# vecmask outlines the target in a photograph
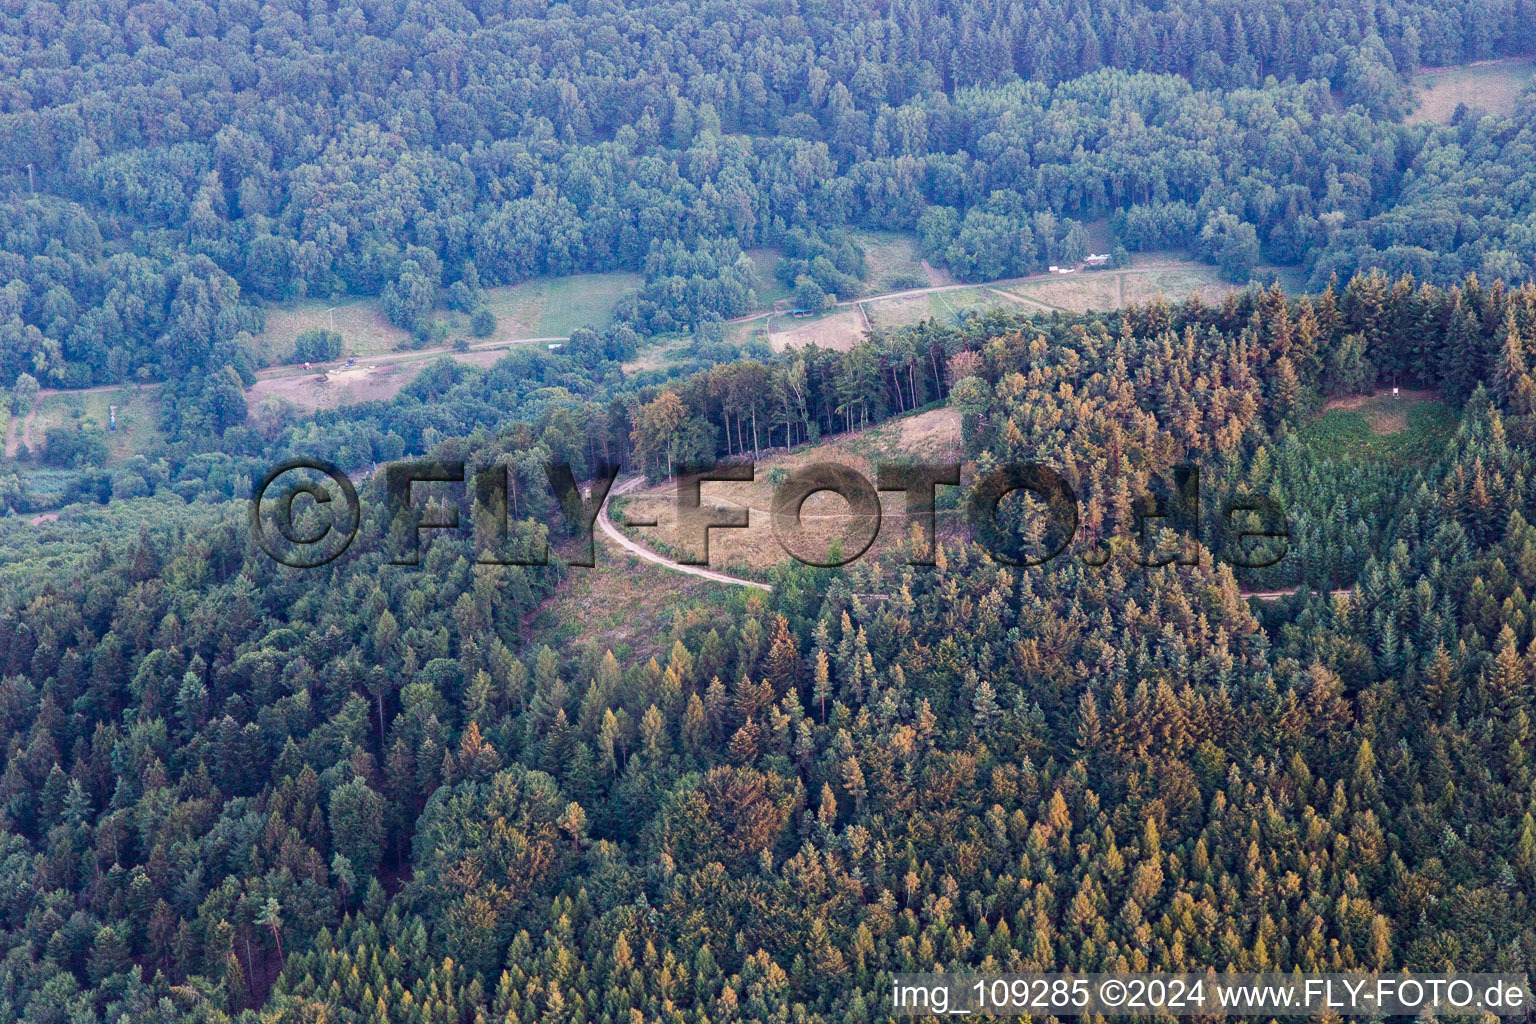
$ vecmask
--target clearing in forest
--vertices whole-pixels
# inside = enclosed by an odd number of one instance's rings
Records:
[[[752,262],[758,279],[757,297],[759,309],[771,309],[777,301],[786,301],[792,297],[792,290],[781,282],[774,276],[774,272],[783,253],[775,248],[764,247],[746,250],[746,254]]]
[[[1492,114],[1507,115],[1514,111],[1516,102],[1536,71],[1536,62],[1526,56],[1511,59],[1481,61],[1464,65],[1422,69],[1411,78],[1417,94],[1417,106],[1407,119],[1409,123],[1449,123],[1458,105],[1463,104]]]
[[[1330,400],[1322,415],[1301,432],[1301,437],[1318,457],[1337,460],[1360,459],[1375,461],[1386,460],[1402,465],[1427,462],[1439,454],[1457,426],[1457,412],[1441,402],[1433,391],[1404,390],[1394,398],[1389,387],[1369,396],[1346,396]]]
[[[953,408],[940,408],[888,421],[880,426],[843,435],[786,453],[781,449],[757,460],[753,482],[709,482],[702,484],[701,501],[706,508],[748,508],[749,527],[710,531],[709,568],[736,575],[761,578],[765,570],[790,559],[775,537],[772,510],[775,489],[796,469],[825,461],[845,465],[874,482],[877,464],[895,460],[960,461],[960,415]],[[807,499],[801,511],[801,528],[795,533],[797,549],[819,559],[827,556],[836,542],[845,553],[855,549],[859,534],[872,524],[851,515],[847,501],[833,492],[820,492]],[[613,520],[622,526],[626,514],[639,519],[654,517],[659,525],[625,531],[645,546],[673,559],[683,550],[676,529],[676,483],[669,480],[613,502]],[[879,530],[867,557],[896,550],[909,539],[911,526],[905,514],[905,499],[901,491],[881,492],[882,515]],[[938,488],[938,523],[941,535],[957,522],[960,488]]]
[[[1001,300],[990,288],[977,287],[968,289],[931,292],[888,299],[875,299],[864,304],[874,328],[891,328],[909,325],[931,319],[954,327],[966,316],[982,314],[1001,305],[1008,306],[1007,300]]]
[[[39,454],[45,446],[47,430],[76,423],[83,428],[104,431],[110,463],[117,463],[134,455],[157,450],[165,442],[159,427],[160,408],[156,397],[158,389],[125,387],[120,389],[79,391],[53,391],[42,393],[30,415],[14,418],[14,430],[8,430],[6,454],[13,457],[24,444],[34,456]],[[109,430],[112,405],[117,407],[117,429]]]
[[[497,319],[495,331],[486,338],[471,338],[469,314],[440,307],[432,316],[447,326],[450,338],[463,337],[480,344],[536,338],[569,336],[577,327],[602,328],[611,322],[613,306],[625,291],[639,286],[643,279],[637,274],[618,272],[535,279],[514,285],[485,289],[486,305]],[[264,331],[255,339],[254,349],[273,365],[291,362],[296,336],[307,329],[333,329],[342,335],[344,356],[361,358],[410,348],[412,334],[388,320],[377,297],[349,297],[337,300],[309,300],[266,306]]]
[[[415,357],[370,361],[364,356],[352,367],[330,369],[324,373],[284,373],[262,376],[245,394],[250,418],[257,422],[270,411],[286,403],[303,413],[392,398],[434,360],[446,354],[457,362],[484,368],[490,366],[507,354],[505,346],[460,353],[427,352]]]
[[[775,352],[814,344],[820,347],[840,351],[852,349],[863,338],[866,328],[864,316],[856,306],[840,307],[829,313],[806,319],[795,318],[787,314],[774,314],[769,341]]]
[[[315,299],[265,306],[265,329],[255,338],[254,349],[268,362],[282,364],[292,361],[295,340],[300,333],[314,329],[333,329],[342,335],[344,353],[361,356],[393,351],[410,342],[409,332],[389,322],[377,299],[368,297],[349,297],[336,300]]]
[[[868,272],[865,282],[865,293],[878,294],[901,289],[951,283],[951,280],[934,280],[923,259],[915,236],[900,232],[865,230],[854,230],[849,232],[853,241],[864,250]],[[841,300],[851,296],[838,296]]]
[[[476,343],[510,341],[531,338],[566,337],[579,327],[603,328],[611,322],[614,304],[627,291],[640,286],[642,280],[639,274],[615,272],[600,274],[584,274],[558,278],[541,278],[514,285],[486,289],[486,304],[497,320],[495,331],[485,339],[470,339]],[[436,315],[447,323],[451,337],[469,337],[469,316],[463,313],[440,310]]]
[[[678,573],[625,552],[597,531],[594,568],[570,567],[561,585],[523,620],[521,632],[525,643],[536,645],[548,644],[595,668],[605,652],[612,651],[621,664],[642,663],[654,656],[664,665],[681,615],[691,622],[703,617],[731,618],[725,603],[734,597],[735,588]],[[493,580],[515,570],[506,567],[484,566],[475,571]]]

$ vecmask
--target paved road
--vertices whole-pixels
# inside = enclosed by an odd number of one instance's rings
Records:
[[[646,548],[627,537],[613,524],[609,516],[608,504],[614,497],[630,493],[643,483],[644,478],[637,476],[616,484],[611,490],[598,517],[598,525],[604,535],[627,552],[647,561],[681,573],[722,583],[747,587],[771,592],[772,587],[766,584],[717,572],[701,566],[683,565]]]

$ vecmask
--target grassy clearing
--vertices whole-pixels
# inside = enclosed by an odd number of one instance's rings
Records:
[[[1121,303],[1125,305],[1146,303],[1160,296],[1168,302],[1176,302],[1197,295],[1208,302],[1217,303],[1238,287],[1225,280],[1214,267],[1186,263],[1182,265],[1121,272]]]
[[[640,349],[632,360],[621,364],[622,372],[629,374],[663,369],[686,356],[692,346],[688,337],[668,337],[653,340]],[[726,340],[736,344],[744,344],[750,339],[752,332],[761,327],[763,321],[755,321],[733,326],[727,329]]]
[[[1418,464],[1430,461],[1442,452],[1445,443],[1454,432],[1458,418],[1454,409],[1434,399],[1405,396],[1396,400],[1389,394],[1378,395],[1336,404],[1301,432],[1301,438],[1319,459],[1388,461],[1398,465]]]
[[[611,323],[613,307],[623,293],[641,285],[643,279],[639,274],[616,272],[605,274],[580,275],[548,280],[544,307],[536,326],[535,336],[567,336],[580,327],[602,328]]]
[[[756,292],[759,306],[764,309],[771,308],[776,302],[788,300],[792,295],[792,290],[777,279],[774,274],[778,261],[783,255],[781,251],[775,248],[766,247],[747,250],[746,254],[753,264],[760,285]]]
[[[970,314],[981,314],[999,306],[1007,308],[1008,304],[987,287],[940,292],[871,301],[864,305],[875,328],[894,328],[933,319],[945,324],[954,324],[958,318]]]
[[[896,419],[878,427],[759,459],[753,482],[710,482],[703,485],[702,504],[719,509],[748,509],[748,528],[710,531],[710,568],[736,575],[761,578],[767,570],[789,558],[775,534],[772,510],[775,489],[796,469],[816,463],[830,462],[848,466],[873,481],[878,463],[899,459],[958,460],[960,455],[960,421],[955,409],[939,408]],[[812,495],[802,506],[799,528],[792,535],[797,552],[819,559],[827,558],[835,542],[846,554],[858,550],[861,535],[874,524],[852,516],[844,499],[829,491]],[[694,542],[677,536],[675,485],[669,481],[616,502],[615,521],[622,524],[624,512],[639,518],[656,517],[658,526],[632,529],[631,534],[653,550],[674,557]],[[905,516],[905,500],[901,492],[881,492],[882,517],[869,555],[895,551],[908,539],[912,525]],[[939,488],[940,528],[956,520],[959,488]]]
[[[868,269],[865,291],[872,294],[910,287],[919,281],[924,285],[933,283],[924,265],[915,236],[906,233],[865,230],[856,230],[849,233],[853,239],[865,252]]]
[[[269,362],[279,364],[291,361],[296,337],[305,330],[333,328],[342,335],[344,352],[360,356],[393,351],[409,343],[410,333],[389,322],[375,298],[354,297],[337,300],[308,300],[264,307],[265,329],[255,340],[255,348]]]
[[[1088,236],[1089,250],[1094,253],[1110,253],[1116,241],[1109,218],[1106,217],[1083,223]]]
[[[718,615],[722,621],[722,633],[729,618],[725,602],[734,597],[717,583],[665,569],[627,553],[598,533],[595,568],[571,567],[562,585],[523,622],[523,639],[531,645],[548,644],[594,664],[609,649],[623,663],[641,663],[653,656],[665,663],[679,615],[695,618]],[[496,569],[482,569],[478,572],[501,572]]]
[[[1010,293],[1056,308],[1080,312],[1113,310],[1121,306],[1121,277],[1120,273],[1101,271],[1079,272],[1073,274],[1036,279],[1007,288]]]
[[[1407,119],[1409,123],[1449,123],[1458,105],[1462,104],[1494,114],[1511,114],[1522,91],[1529,85],[1536,63],[1530,58],[1521,57],[1502,60],[1477,62],[1466,65],[1423,69],[1412,77],[1418,100],[1417,108]]]
[[[611,322],[613,306],[625,291],[639,286],[643,278],[637,274],[617,272],[541,279],[486,290],[486,304],[498,321],[495,332],[484,341],[509,341],[532,337],[563,337],[582,326],[601,328]],[[338,301],[316,300],[269,306],[265,308],[266,328],[254,343],[257,350],[271,364],[290,362],[296,336],[306,329],[332,327],[342,334],[345,355],[363,357],[410,348],[411,333],[389,322],[376,298],[356,297]],[[469,336],[469,315],[440,307],[433,316],[447,324],[451,336]]]
[[[110,461],[117,462],[138,454],[144,454],[163,444],[164,438],[159,429],[159,409],[154,390],[140,390],[125,388],[114,392],[66,393],[49,394],[40,399],[34,413],[25,423],[25,435],[18,438],[18,444],[26,444],[35,454],[43,447],[48,429],[77,423],[85,427],[105,431]],[[117,430],[110,430],[110,405],[117,405]]]
[[[546,278],[486,290],[487,306],[497,318],[497,328],[488,341],[507,341],[531,337],[565,337],[581,326],[599,329],[611,323],[613,306],[625,291],[639,287],[643,278],[637,274],[617,272],[605,274],[589,274],[560,278]],[[448,323],[451,333],[461,336],[469,334],[468,315],[440,310],[438,315]]]

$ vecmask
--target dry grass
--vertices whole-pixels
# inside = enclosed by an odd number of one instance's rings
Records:
[[[1519,96],[1529,83],[1536,64],[1532,59],[1521,57],[1440,68],[1425,68],[1413,76],[1418,102],[1416,109],[1407,119],[1409,123],[1449,123],[1458,105],[1462,104],[1494,114],[1507,115],[1514,111]]]
[[[855,307],[840,307],[836,311],[808,320],[797,320],[784,315],[777,315],[772,320],[773,328],[769,337],[770,344],[776,352],[813,344],[838,351],[846,351],[854,347],[863,337],[866,327],[863,314]]]
[[[672,643],[672,627],[678,615],[720,616],[722,633],[730,618],[724,603],[714,603],[732,589],[658,566],[626,553],[599,534],[595,568],[571,567],[562,585],[523,621],[523,640],[533,644],[547,644],[575,654],[582,663],[594,662],[610,649],[622,663],[641,663],[653,656],[664,662]],[[504,572],[494,567],[476,572]]]
[[[305,330],[333,328],[342,335],[344,354],[361,356],[394,351],[410,341],[409,332],[389,322],[374,298],[350,298],[334,302],[327,300],[309,300],[265,307],[265,331],[255,339],[256,349],[271,363],[286,363],[292,360],[295,338]]]
[[[718,571],[755,575],[790,558],[775,535],[772,508],[776,486],[795,470],[818,463],[836,463],[850,467],[873,482],[878,463],[896,460],[960,461],[960,420],[954,409],[940,409],[906,417],[821,444],[759,459],[753,482],[708,482],[702,485],[702,503],[707,509],[748,509],[749,525],[743,529],[710,530],[709,566]],[[846,555],[858,549],[858,538],[874,524],[852,515],[845,500],[833,492],[820,492],[807,499],[801,511],[800,526],[793,534],[796,551],[816,559],[825,559],[836,541]],[[639,492],[625,502],[624,511],[638,519],[654,517],[659,525],[634,529],[637,540],[671,557],[693,549],[694,540],[684,542],[677,532],[675,484],[670,481]],[[882,515],[877,535],[866,557],[895,551],[908,539],[912,525],[905,514],[905,497],[899,492],[881,492]],[[945,511],[945,497],[953,509],[958,488],[939,488],[941,525],[955,513]]]
[[[1120,273],[1100,271],[1079,271],[1065,276],[1055,275],[1043,279],[1037,278],[1006,289],[1013,294],[1056,308],[1080,312],[1113,310],[1121,306],[1120,289]]]
[[[958,314],[981,313],[1004,303],[989,287],[976,288],[932,293],[871,301],[864,305],[875,328],[891,328],[913,324],[932,319],[945,323],[953,323]]]
[[[1223,279],[1214,267],[1186,263],[1180,266],[1143,270],[1139,268],[1121,272],[1121,304],[1126,305],[1146,303],[1160,297],[1169,302],[1177,302],[1197,295],[1208,302],[1219,302],[1231,292],[1239,287]]]

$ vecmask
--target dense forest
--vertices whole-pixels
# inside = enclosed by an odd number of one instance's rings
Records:
[[[887,1020],[890,976],[902,971],[1536,971],[1536,108],[1527,94],[1507,116],[1462,109],[1444,125],[1407,122],[1414,70],[1536,52],[1536,10],[1526,1],[959,0],[162,2],[0,3],[0,381],[11,426],[46,388],[152,385],[157,441],[129,452],[78,421],[48,427],[39,450],[0,463],[0,1019],[36,1024],[681,1024]],[[584,481],[608,464],[659,483],[684,463],[771,458],[938,410],[958,421],[968,483],[1003,465],[1040,461],[1071,483],[1081,514],[1063,558],[1024,568],[956,524],[836,570],[783,561],[758,589],[700,584],[604,552],[585,570],[544,466],[559,459]],[[303,413],[249,402],[272,303],[365,296],[418,346],[441,341],[448,312],[489,335],[490,288],[614,269],[638,275],[606,320],[489,362],[434,358],[391,398]],[[960,281],[995,281],[1083,258],[1092,229],[1128,252],[1188,251],[1243,287],[1220,301],[1159,299],[1087,314],[1018,305],[869,331],[849,346],[776,349],[725,330],[773,289],[807,312],[877,287],[860,230],[898,231]],[[345,555],[316,570],[283,568],[259,549],[246,524],[253,481],[294,455],[332,460],[357,478],[364,520]],[[431,534],[418,569],[386,564],[417,521],[389,515],[380,465],[425,456],[508,468],[506,555],[547,565],[484,565],[495,501],[463,495],[460,532]],[[1054,544],[1041,503],[1005,503],[1000,525],[1028,553]],[[1399,427],[1344,436],[1338,414],[1402,390]],[[1202,474],[1196,518],[1144,531],[1189,465]],[[1265,565],[1239,537],[1268,508],[1284,517],[1284,557]],[[630,631],[595,629],[604,575],[628,582]],[[295,359],[336,360],[341,335],[315,328],[295,338]],[[435,518],[457,501],[444,487],[422,501]],[[636,362],[661,339],[676,358]]]
[[[785,567],[769,595],[721,594],[677,615],[650,657],[566,653],[521,641],[520,619],[572,569],[475,567],[472,538],[433,540],[421,572],[385,572],[382,501],[349,556],[313,574],[277,568],[238,530],[239,515],[191,533],[167,521],[89,551],[71,576],[30,579],[0,616],[5,736],[1,1000],[20,1019],[219,1021],[259,1006],[261,1021],[866,1019],[883,1014],[884,975],[917,969],[1531,969],[1536,861],[1531,725],[1536,697],[1536,527],[1531,524],[1536,291],[1464,281],[1448,289],[1371,275],[1311,297],[1252,290],[1221,305],[1152,305],[1105,317],[1004,318],[911,330],[898,346],[735,363],[634,391],[605,409],[568,402],[533,421],[436,442],[437,454],[486,462],[559,449],[579,465],[610,447],[642,465],[628,426],[673,404],[723,456],[760,397],[758,440],[786,396],[785,442],[854,425],[848,401],[863,396],[871,422],[938,399],[961,410],[967,454],[984,464],[1049,449],[1084,497],[1086,541],[1119,533],[1137,493],[1181,460],[1286,503],[1302,564],[1289,580],[1354,585],[1349,597],[1302,596],[1256,614],[1230,567],[1062,563],[1047,571],[1010,569],[962,538],[944,539],[930,570],[893,560],[837,572]],[[1462,411],[1452,439],[1408,476],[1307,461],[1295,429],[1325,394],[1372,389],[1383,374],[1440,381]],[[531,487],[510,544],[535,545],[561,520]],[[877,580],[892,600],[865,605]]]
[[[754,282],[738,262],[739,250],[850,224],[919,232],[929,257],[967,280],[1016,275],[1084,254],[1083,222],[1112,216],[1127,248],[1189,247],[1242,282],[1260,261],[1305,266],[1316,285],[1373,266],[1449,285],[1469,272],[1516,281],[1536,268],[1527,117],[1467,119],[1449,127],[1403,126],[1408,73],[1418,67],[1532,51],[1530,5],[1518,2],[1080,4],[914,0],[892,3],[385,3],[259,6],[233,0],[221,4],[19,3],[0,13],[0,277],[0,385],[26,373],[50,387],[234,375],[249,386],[263,299],[377,294],[393,321],[427,338],[439,305],[476,310],[486,288],[548,274],[633,269],[647,282],[620,310],[637,336],[730,317],[750,306]],[[823,292],[856,286],[843,266],[811,275]],[[199,405],[216,411],[222,399],[209,389]]]

